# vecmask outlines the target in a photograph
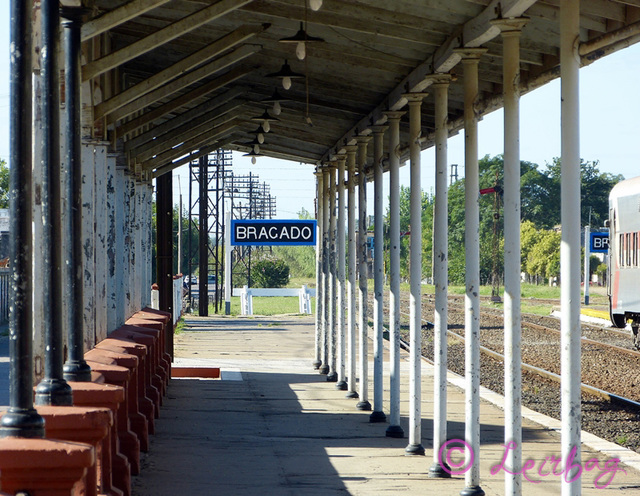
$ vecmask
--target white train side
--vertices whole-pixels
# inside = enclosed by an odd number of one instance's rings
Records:
[[[640,338],[637,333],[640,326],[640,176],[617,183],[611,191],[609,197],[609,249],[608,262],[609,270],[608,287],[611,322],[616,327],[624,327],[630,321],[634,336],[634,344],[636,348],[640,348]]]

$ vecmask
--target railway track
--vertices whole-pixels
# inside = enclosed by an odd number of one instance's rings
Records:
[[[582,338],[583,379],[582,400],[583,429],[640,453],[640,353],[633,350],[610,343],[610,335],[604,342],[596,338],[603,333],[603,329],[593,326],[584,326],[589,337]],[[554,321],[558,326],[558,330],[537,322],[529,322],[528,316],[523,316],[523,364],[522,397],[523,405],[554,418],[560,419],[560,343],[559,322]],[[494,391],[504,395],[503,319],[501,310],[488,311],[481,307],[481,384]],[[448,364],[451,371],[464,376],[464,336],[455,330],[464,328],[464,313],[451,308],[449,313]],[[433,362],[433,331],[423,318],[423,357]],[[401,326],[404,337],[408,338],[408,313],[401,312]],[[630,344],[630,334],[613,331],[619,343]],[[423,301],[423,315],[433,314],[433,305]],[[540,318],[543,323],[547,317],[531,316],[533,320]],[[401,303],[405,309],[408,302]]]
[[[634,400],[581,382],[581,389],[583,393],[590,395],[599,397],[617,404],[633,408],[640,412],[640,402]],[[560,384],[561,376],[555,372],[522,362],[522,370],[537,375],[546,379]],[[586,338],[582,338],[582,342],[588,344],[605,347],[632,357],[638,359],[640,358],[640,353],[604,343],[597,342]],[[504,364],[505,358],[503,354],[489,348],[481,345],[480,352]],[[524,325],[545,331],[551,331],[559,334],[559,331],[536,324],[528,323]],[[447,333],[449,337],[452,337],[464,343],[465,337],[448,329]],[[405,349],[409,349],[409,342],[403,341]],[[423,319],[423,324],[431,325],[431,323]],[[410,315],[402,311],[401,314],[407,317]]]

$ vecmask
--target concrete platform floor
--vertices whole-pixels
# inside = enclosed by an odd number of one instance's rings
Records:
[[[465,487],[464,474],[449,479],[430,479],[427,472],[433,461],[432,436],[432,367],[424,362],[422,399],[423,439],[426,456],[405,456],[406,439],[385,438],[386,423],[369,423],[369,413],[356,410],[356,400],[348,399],[312,367],[314,339],[313,318],[281,315],[273,318],[221,317],[187,317],[187,331],[176,337],[174,365],[222,367],[222,379],[173,379],[157,422],[149,453],[144,455],[141,475],[134,478],[133,494],[137,496],[186,495],[202,496],[217,495],[352,495],[409,494],[456,495]],[[640,456],[618,446],[585,435],[589,443],[611,451],[602,453],[583,445],[583,462],[596,457],[600,466],[582,475],[582,494],[640,494]],[[561,494],[560,477],[552,475],[541,477],[538,472],[545,457],[560,456],[559,422],[537,414],[537,421],[548,424],[548,428],[529,420],[523,420],[524,458],[536,461],[534,466],[527,474],[531,481],[523,480],[522,495]],[[487,495],[504,495],[504,471],[491,475],[491,467],[499,464],[503,457],[503,411],[490,401],[501,402],[500,397],[483,392],[491,399],[482,401],[480,466],[481,485]],[[448,392],[449,439],[464,438],[464,393],[457,385],[450,385]],[[408,356],[402,355],[402,426],[408,433]],[[622,458],[635,467],[614,464],[613,457]],[[388,368],[385,362],[385,397],[388,401]],[[595,480],[602,486],[609,482],[606,488],[595,488]],[[548,465],[539,472],[549,473]]]

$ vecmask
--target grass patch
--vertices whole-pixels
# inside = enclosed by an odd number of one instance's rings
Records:
[[[299,314],[299,301],[298,297],[257,297],[253,296],[253,311],[254,315],[261,315],[268,316],[282,314]],[[230,314],[236,316],[241,314],[240,297],[232,297]],[[311,298],[312,313],[315,312],[315,298]],[[210,305],[209,310],[210,315],[215,315],[213,305]],[[221,313],[224,313],[224,304],[223,309]]]
[[[522,313],[526,313],[531,314],[543,316],[550,316],[553,306],[554,305],[544,304],[533,304],[522,301],[521,304],[521,309]]]
[[[174,333],[175,335],[179,335],[183,333],[184,331],[185,324],[184,319],[182,316],[179,321],[176,324],[176,328],[175,326]]]
[[[620,435],[615,438],[615,442],[620,445],[623,446],[628,442],[628,437],[624,434],[622,435]]]

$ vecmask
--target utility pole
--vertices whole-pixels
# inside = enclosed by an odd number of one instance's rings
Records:
[[[590,271],[590,229],[592,208],[590,206],[589,211],[589,219],[588,224],[585,228],[585,247],[584,251],[585,255],[584,266],[584,302],[585,306],[589,306],[589,293]]]
[[[179,208],[178,231],[178,249],[177,274],[182,274],[182,267],[181,263],[182,257],[182,246],[181,242],[182,234],[182,197],[180,177],[178,174],[179,192]]]

